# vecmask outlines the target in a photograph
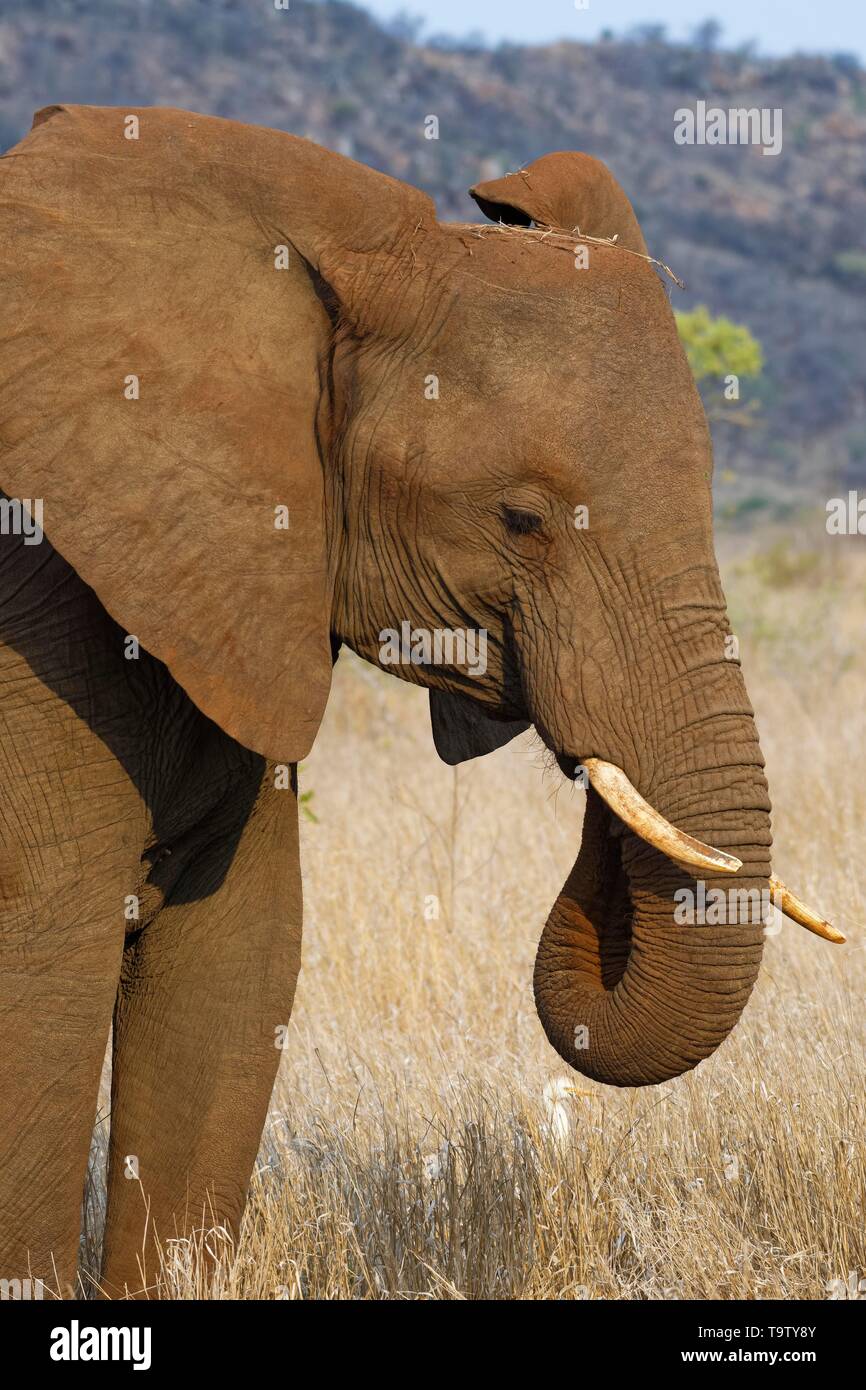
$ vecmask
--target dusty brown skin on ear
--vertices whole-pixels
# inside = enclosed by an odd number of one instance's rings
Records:
[[[601,161],[580,152],[564,151],[545,155],[515,173],[473,186],[469,191],[485,216],[494,221],[529,226],[533,221],[536,225],[603,238],[616,238],[619,246],[646,255],[647,248],[631,203],[611,173]]]
[[[0,483],[10,495],[44,498],[46,533],[119,622],[165,664],[202,710],[249,748],[288,762],[308,753],[325,706],[331,675],[331,608],[321,451],[328,449],[325,366],[333,328],[302,259],[336,282],[350,303],[358,264],[407,221],[433,211],[424,195],[291,136],[181,111],[56,107],[37,114],[31,134],[0,162],[0,269],[5,325],[0,345]],[[139,121],[138,139],[124,138],[131,114]],[[276,508],[287,508],[288,527],[276,526]]]

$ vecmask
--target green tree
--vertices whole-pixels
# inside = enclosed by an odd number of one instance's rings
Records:
[[[690,312],[674,311],[678,332],[697,383],[701,387],[708,413],[712,418],[725,419],[738,424],[748,424],[757,407],[756,401],[738,409],[730,403],[739,399],[739,378],[760,376],[763,368],[763,355],[761,346],[746,326],[735,323],[723,316],[713,318],[706,306],[700,305]],[[738,378],[735,385],[730,382],[731,377]]]

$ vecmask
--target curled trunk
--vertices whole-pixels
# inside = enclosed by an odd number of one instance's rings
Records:
[[[691,1069],[716,1049],[737,1022],[755,982],[761,958],[764,928],[755,911],[756,893],[747,902],[745,890],[767,891],[771,839],[767,790],[752,720],[724,718],[700,727],[700,744],[680,737],[670,762],[677,775],[657,780],[652,804],[673,824],[743,860],[740,873],[699,880],[630,832],[590,787],[580,853],[544,927],[536,959],[535,994],[539,1015],[551,1043],[568,1063],[587,1076],[608,1084],[632,1086],[658,1083]],[[691,890],[697,903],[721,888],[729,907],[724,923],[675,921],[681,889]]]

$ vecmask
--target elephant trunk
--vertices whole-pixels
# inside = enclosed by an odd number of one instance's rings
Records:
[[[728,703],[726,713],[699,720],[667,741],[669,759],[653,779],[652,805],[673,825],[743,861],[738,873],[697,878],[630,830],[590,785],[580,854],[548,918],[539,944],[534,979],[537,1009],[550,1042],[570,1065],[594,1080],[631,1087],[659,1083],[693,1068],[720,1045],[740,1016],[754,984],[760,964],[770,868],[769,803],[754,723]]]

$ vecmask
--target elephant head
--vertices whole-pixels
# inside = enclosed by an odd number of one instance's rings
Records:
[[[764,927],[747,894],[770,885],[770,806],[753,714],[730,637],[711,535],[711,440],[661,279],[647,253],[632,207],[606,168],[588,156],[561,152],[472,192],[491,225],[439,223],[431,201],[417,190],[288,135],[176,111],[58,107],[39,114],[30,136],[2,161],[4,320],[0,460],[6,492],[44,499],[44,530],[120,623],[162,661],[201,709],[241,742],[275,760],[294,761],[307,754],[323,711],[339,643],[430,691],[434,739],[446,762],[485,753],[532,724],[567,776],[589,772],[583,844],[541,937],[534,979],[538,1011],[551,1042],[570,1064],[605,1083],[640,1086],[680,1074],[713,1052],[737,1020],[757,977]],[[737,866],[738,899],[722,924],[678,923],[681,890],[727,888]],[[483,636],[483,659],[467,660],[467,634]]]

